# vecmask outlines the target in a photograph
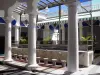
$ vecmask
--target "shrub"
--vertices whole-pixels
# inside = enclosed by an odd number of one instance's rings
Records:
[[[28,44],[28,40],[23,37],[21,37],[20,42],[20,44]]]
[[[49,41],[51,41],[51,37],[49,36],[45,38],[44,38],[43,42],[44,44],[48,44]]]

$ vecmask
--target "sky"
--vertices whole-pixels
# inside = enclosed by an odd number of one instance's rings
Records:
[[[58,6],[51,8],[49,8],[49,12],[52,13],[53,12],[57,12],[58,10]],[[92,5],[99,4],[100,4],[100,0],[92,0],[92,4]],[[83,5],[90,5],[91,3],[89,0],[88,2],[85,2],[81,4]],[[66,10],[68,8],[64,5],[63,4],[61,8],[64,10]]]
[[[100,4],[100,0],[92,0],[92,4]]]

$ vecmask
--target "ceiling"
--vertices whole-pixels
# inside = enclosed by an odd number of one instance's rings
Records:
[[[37,5],[39,10],[45,9],[47,6],[49,8],[61,5],[65,4],[68,0],[40,0]],[[19,13],[20,13],[26,10],[27,8],[27,4],[25,3],[21,3],[14,11],[14,12]],[[82,2],[90,1],[92,0],[79,0],[77,1]],[[76,1],[74,0],[69,0],[72,1]]]
[[[64,4],[64,0],[40,0],[40,2],[38,4],[38,8],[41,10],[46,8],[47,6],[49,8],[57,6]]]
[[[45,9],[47,6],[49,8],[57,6],[62,5],[69,2],[76,1],[77,1],[77,0],[40,0],[38,3],[38,6],[39,10]],[[78,0],[80,2],[83,3],[81,2],[93,1],[91,0]]]

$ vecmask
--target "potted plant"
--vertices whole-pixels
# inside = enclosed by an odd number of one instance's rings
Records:
[[[85,45],[89,43],[86,43],[93,38],[92,37],[90,34],[89,36],[85,37],[82,36],[81,38],[81,42],[80,43],[84,45],[85,43]]]

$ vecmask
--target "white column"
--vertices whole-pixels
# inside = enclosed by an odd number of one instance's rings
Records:
[[[62,29],[61,28],[57,31],[59,31],[58,34],[58,39],[59,37],[58,44],[62,44]]]
[[[50,34],[49,24],[44,25],[46,26],[46,37],[51,37]]]
[[[5,52],[4,61],[9,62],[7,61],[12,61],[12,56],[11,47],[12,49],[11,44],[12,40],[11,39],[11,28],[12,30],[11,26],[12,28],[11,22],[14,18],[13,17],[14,13],[13,15],[13,10],[20,4],[17,0],[16,3],[14,0],[11,2],[8,0],[6,0],[6,3],[8,4],[6,4],[4,9],[5,13],[5,17],[7,17],[6,21],[7,19],[6,23],[5,28]]]
[[[43,40],[47,39],[49,36],[49,32],[48,25],[45,25],[45,29],[43,31]]]
[[[45,34],[44,32],[45,36],[44,39],[46,39],[50,37],[51,37],[50,34],[49,24],[46,24],[45,27]]]
[[[62,23],[61,27],[62,25],[62,44],[65,44],[65,30],[64,23]]]
[[[16,23],[15,30],[15,44],[18,45],[19,43],[19,31],[20,21],[20,17],[21,16],[17,15]]]
[[[36,32],[36,23],[38,11],[37,10],[37,0],[31,0],[28,4],[29,7],[28,8],[29,12],[28,10],[29,14],[29,20],[28,33],[28,60],[27,69],[31,69],[30,70],[33,68],[39,67],[38,66],[36,59],[36,39],[37,41]],[[29,6],[32,4],[34,6]]]
[[[68,6],[68,71],[70,72],[74,72],[78,71],[79,67],[79,52],[78,54],[79,49],[78,36],[78,25],[77,12],[77,4],[78,6],[77,2],[71,2],[73,3],[69,3]]]
[[[54,31],[52,35],[53,44],[57,45],[58,43],[59,38],[59,34],[57,29],[54,29]]]
[[[43,28],[43,41],[46,37],[46,33],[47,31],[46,30],[46,26],[44,30]]]
[[[36,60],[36,17],[38,16],[31,14],[33,13],[29,14],[29,21],[28,34],[28,67],[37,67],[38,66]]]
[[[12,22],[11,16],[8,16],[7,19],[5,27],[5,54],[4,61],[12,61],[12,55],[11,48],[12,50],[11,44],[12,40],[11,39],[11,27],[12,29],[11,20]]]
[[[79,35],[80,41],[82,41],[83,31],[82,19],[81,21],[80,19],[79,24]]]

